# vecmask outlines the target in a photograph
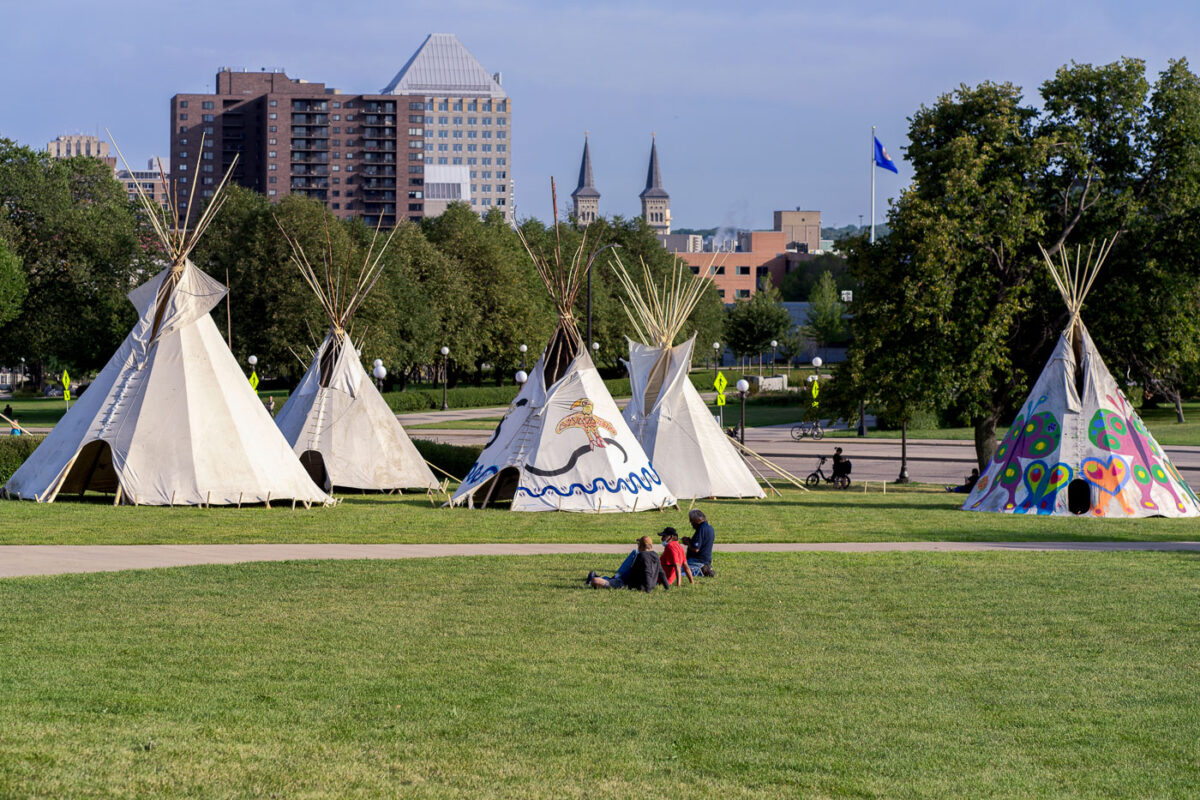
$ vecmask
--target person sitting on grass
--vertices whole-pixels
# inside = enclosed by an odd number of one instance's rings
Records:
[[[682,540],[687,547],[686,555],[688,567],[692,575],[713,577],[715,574],[712,568],[712,550],[715,540],[715,533],[713,527],[708,522],[705,514],[698,509],[694,509],[689,512],[688,519],[693,528],[693,536]]]
[[[628,557],[618,570],[616,575],[609,577],[598,576],[593,572],[588,575],[587,584],[593,588],[624,588],[649,592],[659,584],[669,588],[659,557],[654,551],[652,541],[648,535],[637,539],[637,549],[631,554],[632,562]]]
[[[679,541],[677,531],[672,527],[667,527],[660,534],[663,546],[663,552],[660,558],[660,562],[663,570],[666,575],[668,584],[681,584],[684,574],[690,583],[695,583],[691,571],[687,566],[686,553]]]
[[[979,470],[976,468],[972,468],[971,472],[965,479],[963,484],[959,486],[946,485],[946,491],[954,493],[964,493],[969,494],[973,489],[979,478]]]

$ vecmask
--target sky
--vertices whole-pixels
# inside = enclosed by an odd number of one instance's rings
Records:
[[[1011,0],[1005,3],[942,2],[856,2],[661,0],[657,3],[556,0],[325,1],[211,0],[201,3],[57,0],[50,5],[8,0],[1,11],[6,28],[0,53],[0,135],[38,148],[62,133],[103,133],[107,127],[135,168],[168,151],[170,97],[175,93],[211,91],[218,68],[284,68],[289,75],[350,92],[378,92],[431,32],[455,33],[489,72],[499,71],[513,104],[512,155],[518,217],[550,215],[549,178],[557,178],[561,209],[576,182],[585,130],[589,132],[601,214],[639,215],[652,132],[657,136],[664,187],[670,192],[674,227],[770,228],[774,209],[818,209],[826,226],[870,220],[871,126],[897,162],[900,175],[877,171],[876,219],[884,221],[888,204],[912,179],[903,158],[909,116],[959,85],[992,80],[1016,83],[1036,103],[1038,86],[1068,62],[1101,64],[1126,56],[1145,59],[1151,80],[1173,58],[1185,57],[1200,70],[1200,4],[1186,0],[1149,0],[1144,3]]]

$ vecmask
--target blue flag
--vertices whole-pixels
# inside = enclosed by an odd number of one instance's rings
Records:
[[[875,166],[886,169],[898,174],[898,169],[877,137],[874,137],[874,156]]]

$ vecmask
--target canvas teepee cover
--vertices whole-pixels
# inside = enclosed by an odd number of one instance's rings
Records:
[[[208,312],[224,297],[227,288],[198,269],[186,257],[220,205],[223,182],[194,230],[168,228],[148,199],[142,197],[169,255],[171,265],[128,294],[139,315],[139,321],[93,383],[5,485],[7,495],[47,503],[64,493],[113,492],[125,503],[157,505],[235,504],[290,500],[325,504],[330,498],[313,484],[247,381]]]
[[[583,242],[568,266],[556,257],[553,264],[530,253],[559,310],[559,325],[524,386],[452,499],[452,504],[486,505],[511,499],[511,509],[521,511],[547,511],[610,512],[647,510],[675,504],[675,500],[629,428],[593,364],[575,324],[571,311],[581,283],[596,254],[585,258]]]
[[[643,289],[639,289],[617,258],[613,266],[628,295],[627,315],[644,344],[629,340],[629,368],[632,398],[622,414],[672,493],[678,498],[723,497],[764,497],[763,491],[744,460],[721,429],[688,376],[696,336],[677,346],[671,344],[703,293],[704,281],[678,262],[666,286],[658,287],[643,264]]]
[[[322,277],[315,272],[297,242],[289,238],[295,263],[322,303],[331,327],[299,384],[277,416],[275,421],[315,482],[329,491],[333,486],[376,491],[411,488],[438,488],[437,480],[364,369],[348,329],[355,312],[381,273],[381,259],[391,239],[390,234],[372,261],[371,252],[357,277],[334,267],[332,251],[327,254]]]
[[[1200,516],[1200,502],[1145,426],[1103,362],[1079,315],[1080,307],[1110,245],[1102,245],[1094,260],[1090,251],[1085,262],[1078,250],[1074,267],[1063,253],[1058,264],[1045,257],[1072,315],[1033,390],[963,506],[965,510],[1066,515],[1085,514],[1101,517]]]

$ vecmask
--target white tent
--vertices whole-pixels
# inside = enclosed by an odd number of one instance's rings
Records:
[[[126,503],[157,505],[221,505],[292,500],[307,504],[329,502],[328,496],[314,485],[263,407],[208,313],[225,296],[225,287],[196,268],[186,257],[221,203],[219,190],[194,230],[169,231],[152,209],[152,219],[169,254],[170,266],[128,295],[140,315],[137,324],[92,384],[5,485],[7,496],[50,503],[64,493],[111,492]]]
[[[596,254],[584,259],[586,237],[568,266],[560,256],[550,261],[530,253],[559,310],[559,325],[511,407],[450,502],[455,505],[487,505],[510,500],[512,510],[600,512],[636,511],[666,507],[676,502],[623,418],[590,358],[571,314],[575,298]]]
[[[644,290],[639,290],[617,259],[614,268],[630,299],[625,309],[633,326],[645,343],[629,342],[629,369],[632,398],[622,414],[672,493],[679,498],[724,497],[765,497],[762,489],[743,458],[717,423],[688,376],[696,336],[673,347],[672,343],[701,296],[705,279],[691,274],[687,267],[677,262],[669,283],[659,288],[643,264]]]
[[[1046,260],[1070,311],[1070,319],[1030,395],[963,506],[965,510],[1052,515],[1088,515],[1100,517],[1188,517],[1200,515],[1200,502],[1145,426],[1103,362],[1080,317],[1080,307],[1111,245],[1101,245],[1094,261],[1090,250],[1086,262],[1078,249],[1073,267],[1063,252],[1057,266],[1047,255]]]
[[[353,315],[381,273],[381,259],[390,241],[390,235],[372,261],[375,241],[362,270],[355,276],[334,267],[332,252],[326,258],[321,281],[296,241],[289,238],[295,262],[321,302],[332,325],[301,381],[279,413],[275,421],[315,482],[327,490],[337,487],[379,491],[409,488],[437,488],[439,483],[364,369],[348,329]]]

